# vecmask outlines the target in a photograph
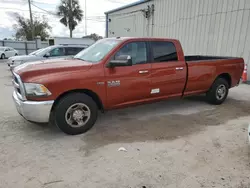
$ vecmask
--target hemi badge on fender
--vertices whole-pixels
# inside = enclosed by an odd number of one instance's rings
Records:
[[[152,94],[160,93],[160,89],[158,88],[154,89],[152,89],[151,91],[151,95]]]
[[[120,86],[120,80],[117,80],[113,81],[107,81],[108,87],[115,87]]]

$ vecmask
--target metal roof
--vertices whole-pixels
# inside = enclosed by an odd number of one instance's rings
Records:
[[[123,6],[122,6],[118,8],[105,12],[105,14],[109,14],[115,12],[128,8],[138,5],[151,1],[152,0],[141,0],[136,2]]]

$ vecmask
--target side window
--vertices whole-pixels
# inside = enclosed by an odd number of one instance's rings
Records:
[[[50,57],[60,56],[64,56],[64,48],[56,48],[50,51]]]
[[[152,46],[154,62],[161,62],[174,61],[178,61],[178,58],[175,46],[174,45],[172,42],[151,42]]]
[[[68,55],[75,55],[84,49],[85,48],[75,47],[66,47],[65,50],[65,54]]]
[[[119,56],[131,56],[133,65],[138,64],[142,64],[147,62],[147,52],[146,43],[144,42],[132,42],[130,43],[129,43],[124,46],[115,54],[114,59],[119,59]]]
[[[79,48],[76,48],[76,54],[85,49],[86,48],[81,47],[77,47]]]

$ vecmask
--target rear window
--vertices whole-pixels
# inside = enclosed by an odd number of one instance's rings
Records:
[[[172,42],[168,42],[156,41],[151,43],[152,47],[153,53],[154,62],[162,62],[173,61],[177,61],[178,59],[176,49],[173,43]]]

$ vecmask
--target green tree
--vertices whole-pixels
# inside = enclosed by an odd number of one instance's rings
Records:
[[[99,34],[93,33],[92,34],[85,36],[81,37],[84,38],[90,38],[96,41],[101,39],[104,37],[97,35]]]
[[[17,40],[21,40],[25,39],[28,40],[32,40],[32,29],[30,19],[27,19],[17,14],[16,17],[17,24],[16,24],[13,26],[16,31],[16,32],[15,36]],[[33,22],[34,32],[35,36],[40,36],[41,38],[41,40],[47,40],[45,39],[49,37],[49,32],[51,29],[51,28],[48,23],[46,19],[45,21],[45,18],[41,19],[36,17],[33,18]]]
[[[60,4],[57,9],[57,15],[61,17],[60,22],[64,25],[69,28],[70,32],[70,36],[72,39],[72,32],[78,24],[78,23],[82,21],[83,16],[83,12],[80,7],[79,2],[78,0],[61,0]],[[71,5],[70,3],[71,1]]]

